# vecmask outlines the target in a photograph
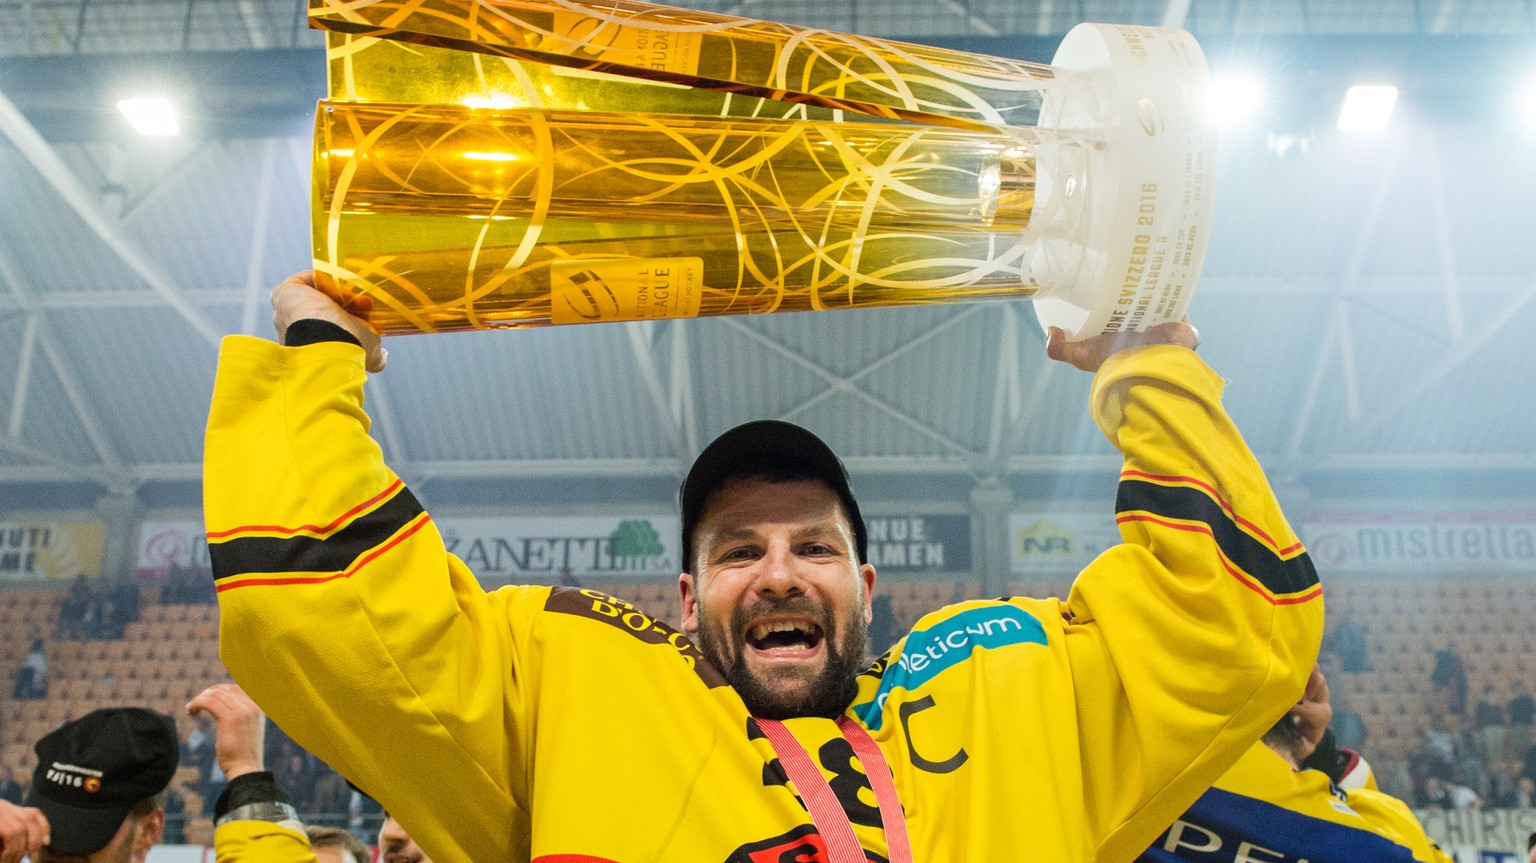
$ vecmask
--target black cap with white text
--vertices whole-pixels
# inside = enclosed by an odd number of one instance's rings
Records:
[[[39,761],[25,805],[39,808],[50,823],[50,850],[73,855],[89,855],[109,844],[129,813],[140,802],[162,792],[169,784],[178,766],[178,743],[175,723],[170,717],[149,709],[124,707],[99,709],[66,723],[39,740],[34,747]]]

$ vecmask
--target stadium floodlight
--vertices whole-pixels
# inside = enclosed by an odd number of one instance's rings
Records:
[[[178,135],[180,131],[174,107],[165,98],[133,98],[120,100],[116,103],[118,108],[139,133],[144,135],[161,137]]]
[[[1345,133],[1373,133],[1383,131],[1389,124],[1398,95],[1398,88],[1388,85],[1356,85],[1347,90],[1336,128]]]
[[[1243,74],[1232,74],[1213,79],[1207,91],[1206,102],[1210,118],[1220,126],[1237,125],[1249,119],[1261,107],[1264,97],[1263,88],[1257,78]]]

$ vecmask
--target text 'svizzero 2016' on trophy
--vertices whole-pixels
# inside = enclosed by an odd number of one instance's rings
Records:
[[[369,321],[385,334],[1028,298],[1042,321],[1077,337],[1148,326],[1179,317],[1189,303],[1208,240],[1215,134],[1204,116],[1205,59],[1191,36],[1174,29],[1084,24],[1067,34],[1050,66],[621,0],[311,0],[310,23],[328,31],[330,96],[318,109],[314,174],[314,251],[320,286],[340,298],[366,295]]]

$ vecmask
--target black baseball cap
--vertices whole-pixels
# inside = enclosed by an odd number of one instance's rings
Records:
[[[124,707],[99,709],[66,723],[39,740],[34,747],[39,762],[25,804],[40,809],[48,821],[51,833],[49,848],[65,854],[88,855],[106,847],[136,804],[159,793],[168,786],[178,766],[178,743],[175,723],[169,716],[143,708]]]
[[[867,561],[867,533],[859,508],[850,488],[847,472],[840,460],[820,438],[802,427],[784,421],[763,420],[747,423],[725,432],[705,448],[694,462],[682,484],[679,494],[682,517],[682,552],[685,556],[684,568],[691,571],[693,564],[693,533],[708,498],[724,481],[732,477],[759,475],[787,475],[819,479],[827,484],[838,496],[851,523],[860,563]]]

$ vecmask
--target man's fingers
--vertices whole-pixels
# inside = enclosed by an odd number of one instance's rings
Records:
[[[29,857],[36,860],[43,846],[49,843],[51,839],[45,817],[39,812],[32,810],[35,817],[28,819],[27,830],[27,853]]]
[[[49,824],[40,811],[34,808],[17,806],[0,800],[0,863],[18,863],[25,857],[38,858],[40,849],[50,841]]]

